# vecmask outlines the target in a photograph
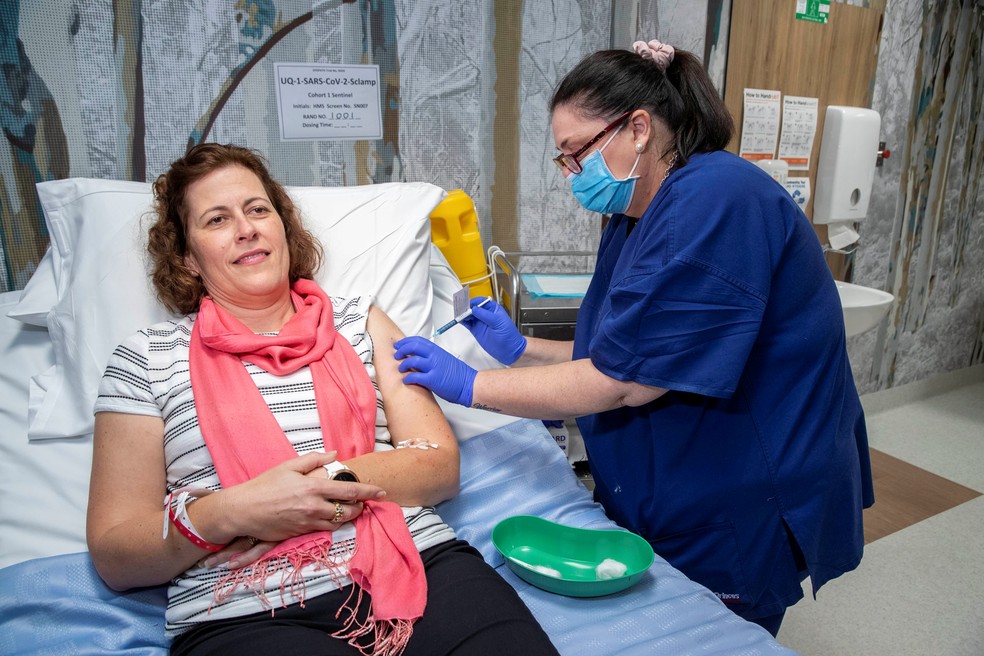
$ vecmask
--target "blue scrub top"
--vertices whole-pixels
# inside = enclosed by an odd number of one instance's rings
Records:
[[[858,566],[863,550],[862,509],[874,502],[864,418],[848,360],[842,312],[836,287],[811,224],[785,190],[760,169],[728,152],[697,153],[667,179],[633,230],[628,217],[615,214],[603,233],[595,274],[579,311],[573,358],[588,358],[608,377],[669,389],[664,396],[644,406],[623,408],[579,418],[598,499],[612,519],[650,541],[656,552],[690,577],[708,587],[741,616],[755,618],[778,613],[801,598],[804,559],[816,591],[824,582]]]

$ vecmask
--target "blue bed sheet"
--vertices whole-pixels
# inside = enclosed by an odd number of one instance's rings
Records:
[[[539,590],[513,575],[491,543],[491,532],[497,522],[511,515],[529,514],[579,527],[616,528],[571,471],[570,465],[540,421],[520,420],[462,442],[461,492],[438,507],[438,513],[518,590],[563,656],[644,655],[756,656],[763,654],[793,654],[760,628],[735,616],[711,592],[686,578],[658,556],[645,577],[633,588],[602,598],[568,598]],[[11,656],[45,654],[114,654],[166,656],[168,643],[163,632],[164,586],[118,594],[105,586],[95,572],[86,552],[27,561],[0,570],[0,653]]]

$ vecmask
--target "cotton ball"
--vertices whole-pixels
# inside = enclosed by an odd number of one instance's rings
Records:
[[[550,577],[557,578],[561,578],[562,576],[558,570],[542,565],[537,565],[525,562],[510,555],[511,560],[527,568]]]
[[[600,580],[617,578],[622,576],[627,572],[627,567],[625,564],[610,558],[606,558],[595,568],[596,578]]]
[[[561,578],[561,573],[557,570],[546,566],[538,565],[531,565],[532,569],[542,574],[555,578]]]

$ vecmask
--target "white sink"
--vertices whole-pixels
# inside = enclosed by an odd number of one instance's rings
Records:
[[[894,299],[893,294],[872,288],[840,281],[835,281],[842,305],[847,337],[862,333],[876,326],[886,315]]]

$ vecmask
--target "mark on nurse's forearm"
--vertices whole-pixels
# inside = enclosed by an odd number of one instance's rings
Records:
[[[480,409],[492,412],[498,413],[502,413],[502,409],[493,407],[480,403],[474,403],[472,406],[473,408]]]

